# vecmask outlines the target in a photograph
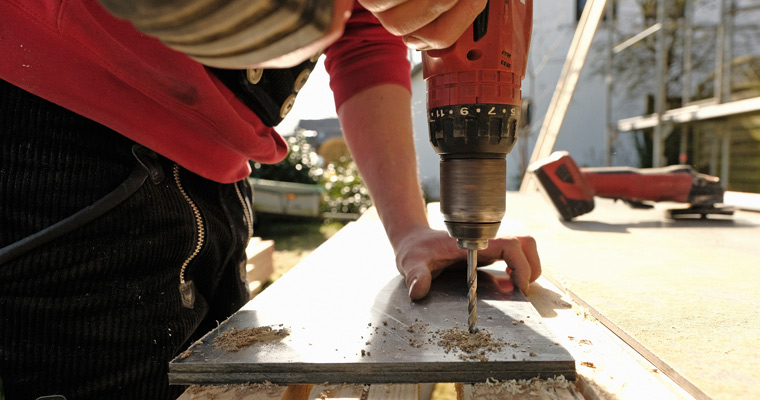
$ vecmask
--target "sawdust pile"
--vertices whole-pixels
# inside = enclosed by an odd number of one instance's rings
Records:
[[[267,380],[263,383],[228,384],[222,385],[191,385],[185,392],[192,399],[213,399],[222,396],[219,398],[248,398],[251,396],[259,395],[263,393],[268,394],[275,394],[282,387]]]
[[[459,358],[466,360],[488,361],[487,354],[501,352],[504,347],[508,345],[502,338],[493,338],[490,332],[481,329],[476,333],[470,333],[469,330],[456,326],[449,329],[441,329],[436,331],[436,335],[440,338],[436,344],[441,347],[448,353],[452,351],[460,351]]]
[[[237,351],[243,348],[251,345],[255,343],[263,343],[275,341],[288,336],[290,332],[286,328],[278,329],[274,329],[268,325],[262,327],[239,329],[233,328],[228,331],[221,334],[214,340],[214,346],[225,350],[231,352]]]
[[[480,398],[484,399],[493,398],[502,398],[508,394],[512,396],[523,394],[527,394],[533,397],[539,397],[543,399],[557,399],[562,398],[554,391],[557,389],[573,390],[573,385],[563,376],[557,376],[557,377],[545,379],[534,378],[527,380],[509,380],[499,381],[493,378],[487,379],[485,383],[477,384],[471,387],[473,398]]]
[[[320,393],[320,399],[324,400],[332,398],[352,398],[367,399],[370,387],[369,385],[361,385],[361,393],[357,395],[356,391],[359,387],[359,385],[345,383],[337,385],[330,385],[328,381],[321,386],[325,386]]]
[[[180,358],[183,359],[190,357],[193,353],[193,346],[200,345],[204,343],[200,340],[197,340],[186,350],[179,355]]]

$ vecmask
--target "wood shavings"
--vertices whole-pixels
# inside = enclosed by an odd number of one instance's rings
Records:
[[[346,397],[355,398],[354,394],[355,394],[354,390],[359,386],[357,385],[344,383],[330,386],[328,382],[326,382],[321,386],[325,386],[320,393],[320,399],[324,400],[331,398],[342,398]],[[368,385],[361,385],[361,392],[359,395],[359,399],[365,399],[367,398],[370,386]],[[352,395],[347,396],[348,392]]]
[[[233,395],[237,398],[241,398],[262,393],[273,394],[279,390],[280,386],[268,381],[262,383],[228,384],[222,385],[192,385],[187,388],[186,393],[192,395],[205,395],[204,398],[216,398],[216,395],[227,394],[224,398],[233,398],[228,395]]]
[[[201,345],[203,344],[202,340],[196,340],[191,346],[191,347],[186,350],[179,355],[180,358],[183,359],[187,358],[193,354],[192,347],[195,346]]]
[[[214,346],[231,352],[236,351],[256,343],[263,343],[275,341],[288,336],[290,332],[286,328],[278,329],[274,329],[269,326],[240,329],[232,328],[228,331],[221,334],[215,339]]]
[[[568,389],[573,385],[563,376],[552,377],[544,380],[537,378],[517,380],[509,380],[499,381],[493,378],[488,378],[484,384],[479,384],[475,386],[475,390],[473,394],[477,394],[479,389],[485,390],[487,388],[487,394],[509,394],[514,396],[519,394],[528,393],[532,396],[545,396],[541,398],[552,398],[554,389]]]
[[[502,338],[493,338],[490,332],[481,329],[476,333],[471,333],[467,330],[457,327],[448,329],[435,331],[441,339],[437,342],[438,346],[443,347],[446,353],[453,351],[463,352],[458,356],[464,360],[471,360],[488,361],[487,353],[499,353],[507,344]]]

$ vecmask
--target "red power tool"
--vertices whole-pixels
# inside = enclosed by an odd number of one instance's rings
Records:
[[[499,0],[488,2],[484,10],[453,46],[446,49],[423,52],[423,76],[427,83],[427,107],[430,141],[441,158],[440,171],[441,209],[449,234],[456,239],[458,247],[468,250],[468,269],[470,330],[475,331],[475,302],[477,250],[486,249],[489,239],[494,238],[505,213],[506,198],[506,156],[511,150],[516,140],[521,102],[520,84],[525,74],[532,23],[532,0]]]
[[[639,169],[627,167],[579,168],[567,152],[559,151],[545,159],[529,165],[529,172],[534,173],[540,184],[542,190],[552,202],[562,218],[568,220],[594,210],[594,196],[622,200],[634,208],[653,208],[648,202],[668,201],[691,204],[688,208],[677,208],[669,210],[670,217],[675,219],[698,217],[705,218],[709,215],[732,215],[734,210],[729,207],[716,207],[723,199],[724,190],[718,178],[695,172],[689,165],[676,165],[660,168]]]

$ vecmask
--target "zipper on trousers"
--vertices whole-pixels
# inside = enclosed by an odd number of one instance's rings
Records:
[[[205,229],[203,220],[199,209],[195,203],[186,192],[181,183],[179,173],[180,169],[178,164],[174,164],[173,169],[173,177],[179,191],[191,209],[195,220],[196,228],[196,233],[195,248],[182,264],[180,270],[179,281],[180,279],[179,290],[181,295],[182,305],[187,308],[192,309],[194,305],[195,297],[195,291],[192,280],[185,281],[185,275],[187,267],[192,260],[198,255],[203,245],[205,237]]]
[[[253,235],[253,213],[251,204],[243,195],[238,185],[238,183],[245,185],[246,181],[242,181],[233,183],[238,199],[241,205],[241,208],[247,228],[247,236],[243,244],[243,257],[239,266],[238,265],[239,279],[244,285],[247,292],[249,287],[248,272],[248,246]]]
[[[237,196],[241,204],[245,219],[247,225],[248,233],[246,241],[246,249],[248,243],[253,235],[253,214],[249,203],[245,201],[245,200],[236,182],[236,183],[233,183]]]

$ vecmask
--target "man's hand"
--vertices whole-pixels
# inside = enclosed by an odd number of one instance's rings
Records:
[[[485,7],[487,0],[359,0],[360,4],[375,15],[386,29],[392,34],[403,37],[404,42],[410,47],[419,50],[442,49],[452,45]]]
[[[435,230],[425,227],[420,227],[409,235],[396,246],[396,259],[397,267],[406,280],[410,298],[414,300],[421,299],[427,295],[430,289],[432,279],[439,275],[446,267],[466,260],[466,251],[457,248],[455,239],[451,238],[446,232]],[[500,260],[506,261],[507,271],[515,285],[527,294],[529,289],[529,283],[534,281],[541,275],[541,266],[535,240],[529,236],[499,238],[491,240],[487,249],[478,251],[479,264],[487,265]]]

